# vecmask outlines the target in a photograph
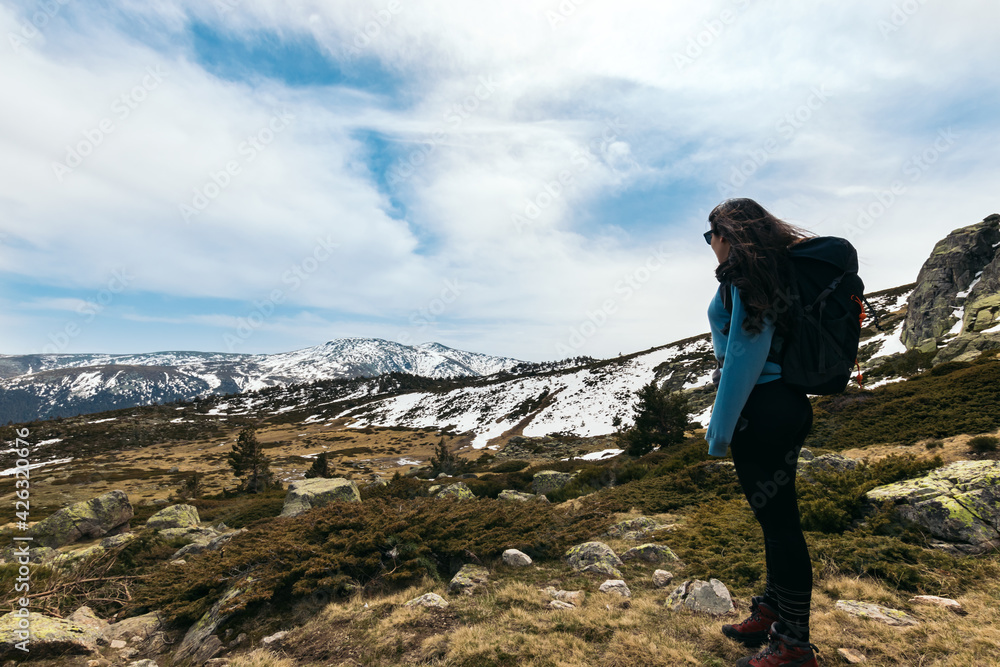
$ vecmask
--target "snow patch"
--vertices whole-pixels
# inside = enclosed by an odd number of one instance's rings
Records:
[[[7,476],[12,475],[19,471],[30,470],[39,468],[43,466],[65,463],[73,460],[74,457],[67,458],[32,464],[27,465],[27,466],[11,468],[0,471],[0,476]]]

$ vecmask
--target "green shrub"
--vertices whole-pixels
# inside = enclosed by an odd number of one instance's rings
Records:
[[[980,453],[987,453],[997,451],[1000,441],[997,437],[988,435],[982,435],[971,438],[968,442],[969,447],[973,452]]]
[[[515,459],[511,459],[493,465],[489,470],[489,472],[496,473],[504,473],[517,472],[527,467],[531,463],[528,461]]]
[[[932,440],[927,442],[925,446],[927,450],[930,450],[938,448],[943,448],[944,444],[941,440]]]

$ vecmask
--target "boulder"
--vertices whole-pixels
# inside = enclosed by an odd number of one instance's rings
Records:
[[[421,606],[433,608],[445,608],[450,605],[446,600],[436,593],[427,593],[404,603],[404,606]]]
[[[198,527],[176,528],[169,528],[163,529],[157,532],[157,536],[166,541],[176,542],[180,542],[185,545],[196,543],[201,543],[206,544],[220,535],[215,528],[208,526]]]
[[[902,611],[885,607],[880,605],[852,600],[838,600],[835,604],[835,609],[840,610],[857,617],[873,620],[892,626],[913,626],[918,624],[917,620],[908,614]]]
[[[609,575],[619,579],[623,578],[618,568],[624,564],[611,548],[603,542],[595,541],[590,541],[571,547],[565,552],[564,557],[572,568],[584,572],[590,572]]]
[[[114,490],[88,500],[79,502],[58,511],[29,528],[28,533],[38,545],[56,548],[82,539],[95,538],[129,531],[129,522],[135,512],[124,491]]]
[[[508,549],[503,552],[502,558],[505,564],[517,567],[524,567],[532,564],[532,559],[526,554],[516,549]]]
[[[893,502],[900,518],[917,523],[936,538],[952,544],[963,553],[980,553],[1000,545],[997,527],[1000,519],[1000,461],[983,460],[979,461],[958,461],[934,470],[922,477],[877,487],[867,492],[866,499],[872,503]]]
[[[668,597],[666,604],[674,610],[678,610],[684,608],[692,611],[716,615],[723,615],[735,611],[731,596],[726,586],[719,580],[713,578],[708,581],[698,580],[690,580],[686,581],[676,588]]]
[[[107,620],[102,619],[96,615],[94,611],[88,606],[85,605],[78,608],[65,619],[81,627],[88,628],[103,637],[110,624]]]
[[[198,541],[190,543],[182,547],[170,557],[170,561],[175,561],[180,560],[187,556],[196,555],[208,551],[215,551],[221,548],[235,537],[246,532],[246,527],[241,529],[222,534],[207,541]]]
[[[628,549],[621,557],[622,561],[637,559],[652,563],[658,563],[666,561],[679,561],[679,559],[668,546],[656,544],[649,543]]]
[[[361,502],[360,493],[355,483],[351,480],[343,478],[313,478],[295,481],[290,483],[280,516],[285,517],[297,516],[315,507],[321,506],[333,501],[340,501]]]
[[[54,618],[30,611],[27,618],[20,617],[15,611],[0,616],[0,659],[12,658],[19,659],[30,655],[32,659],[47,657],[57,657],[64,654],[86,654],[98,652],[98,642],[105,642],[99,632],[89,627],[85,627],[65,619]],[[19,645],[26,648],[27,652],[20,650]]]
[[[49,562],[53,565],[61,568],[68,569],[91,557],[98,556],[105,553],[106,549],[98,543],[89,547],[77,549],[55,555]]]
[[[620,521],[611,526],[609,530],[601,535],[604,537],[613,537],[628,539],[640,539],[649,533],[658,530],[666,528],[667,526],[649,517],[643,516],[633,518]]]
[[[798,475],[808,481],[812,481],[811,473],[815,471],[830,472],[843,472],[856,469],[859,464],[858,460],[838,454],[825,454],[820,456],[807,459],[800,457],[797,464]]]
[[[560,489],[564,486],[572,479],[573,475],[569,473],[564,473],[552,470],[544,470],[538,472],[533,476],[532,485],[532,489],[535,494],[543,494]]]
[[[145,614],[122,619],[107,626],[102,633],[110,640],[145,641],[152,637],[155,633],[163,628],[165,624],[165,617],[159,611],[152,611]]]
[[[673,581],[673,574],[669,571],[658,569],[653,572],[653,584],[658,588],[665,588]]]
[[[248,575],[242,584],[231,586],[194,625],[190,627],[174,654],[173,659],[174,664],[182,664],[186,661],[193,661],[196,657],[204,661],[214,656],[221,644],[218,638],[214,633],[218,626],[232,614],[222,612],[223,608],[255,581],[254,577]],[[215,643],[219,641],[217,649]],[[213,653],[206,656],[209,652]]]
[[[117,547],[127,543],[137,538],[139,534],[133,532],[123,533],[101,539],[100,546],[106,549],[109,549]]]
[[[449,591],[452,593],[460,593],[466,595],[472,595],[475,589],[488,581],[489,573],[488,569],[482,566],[471,564],[465,564],[461,568],[454,576],[449,584]]]
[[[631,597],[631,591],[623,580],[617,579],[615,580],[608,580],[602,583],[599,588],[600,591],[606,593],[616,594],[622,597]]]
[[[158,531],[163,529],[178,528],[191,528],[196,527],[200,524],[200,520],[197,508],[191,505],[183,504],[179,504],[166,507],[149,517],[146,522],[145,527]]]
[[[439,497],[453,497],[459,499],[472,499],[476,497],[464,482],[457,482],[446,486],[436,495]]]

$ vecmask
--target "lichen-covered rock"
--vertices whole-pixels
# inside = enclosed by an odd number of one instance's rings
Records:
[[[435,593],[427,593],[404,603],[404,606],[421,606],[433,608],[445,608],[449,606],[449,603],[439,595]]]
[[[95,634],[103,637],[110,624],[108,621],[97,616],[95,612],[88,606],[85,605],[78,608],[65,619],[82,627],[91,629]]]
[[[215,551],[220,549],[235,537],[246,532],[246,527],[241,529],[222,534],[207,541],[196,541],[183,546],[170,557],[171,561],[179,560],[189,556],[196,555],[208,551]]]
[[[109,549],[117,547],[127,543],[137,538],[139,534],[133,532],[123,533],[101,539],[100,546],[106,549]]]
[[[438,497],[453,497],[459,499],[472,499],[476,497],[464,482],[457,482],[452,484],[448,485],[437,494]]]
[[[313,478],[290,482],[280,517],[296,516],[316,507],[321,506],[333,501],[340,501],[361,502],[360,493],[355,483],[351,480],[343,478]]]
[[[104,641],[97,631],[91,628],[82,626],[68,620],[50,617],[36,612],[28,612],[26,619],[16,611],[0,616],[0,659],[30,657],[33,659],[58,656],[64,654],[88,654],[98,651],[98,643]],[[27,652],[20,650],[19,645],[27,649]]]
[[[164,627],[166,621],[164,615],[155,610],[148,613],[123,619],[106,627],[103,634],[110,640],[118,639],[128,641],[146,641]]]
[[[835,608],[857,617],[878,621],[891,626],[913,626],[918,624],[917,620],[908,614],[902,611],[885,607],[880,605],[852,600],[837,600]]]
[[[559,489],[566,485],[574,476],[570,473],[564,473],[552,470],[545,470],[537,472],[533,477],[532,484],[532,489],[535,494],[545,494]]]
[[[50,547],[41,546],[39,547],[29,547],[26,554],[19,548],[25,544],[23,541],[19,546],[9,545],[5,546],[2,551],[2,557],[5,562],[21,562],[18,560],[26,557],[28,562],[37,564],[49,562],[59,554],[59,551]]]
[[[582,570],[589,565],[602,565],[613,568],[619,568],[623,563],[613,549],[603,542],[585,542],[569,548],[563,556],[574,570]]]
[[[222,611],[228,603],[250,586],[255,579],[251,576],[247,576],[243,584],[231,586],[194,625],[190,627],[174,654],[173,659],[173,664],[182,664],[186,661],[192,661],[197,656],[206,659],[211,658],[215,654],[205,656],[205,646],[215,649],[221,648],[221,643],[216,647],[215,643],[219,639],[213,634],[217,627],[231,615]]]
[[[980,553],[1000,544],[996,527],[1000,521],[1000,461],[985,460],[981,461],[958,461],[932,471],[925,476],[878,487],[867,492],[866,498],[874,504],[888,500],[894,502],[899,516],[920,525],[935,537],[954,544],[960,550],[967,553]]]
[[[665,525],[649,517],[643,516],[633,518],[620,521],[612,525],[602,536],[607,537],[630,538],[634,538],[638,536],[643,536],[651,532],[665,528]]]
[[[475,589],[488,581],[489,573],[488,569],[482,566],[471,564],[465,564],[454,576],[449,584],[449,591],[452,593],[458,593],[466,595],[472,595]]]
[[[50,563],[55,566],[65,569],[70,569],[85,560],[91,557],[98,556],[105,553],[106,549],[99,544],[84,548],[77,549],[56,555],[51,559]]]
[[[134,512],[126,493],[120,490],[114,490],[88,500],[79,502],[59,510],[31,527],[27,531],[38,545],[56,548],[83,539],[100,537],[127,531]]]
[[[502,490],[498,496],[498,500],[507,500],[526,501],[535,500],[548,503],[549,501],[545,495],[533,494],[510,489]]]
[[[679,561],[679,559],[668,546],[656,544],[648,543],[628,549],[621,557],[622,561],[637,559],[652,563],[657,563],[667,561]]]
[[[163,529],[157,532],[157,536],[165,541],[178,542],[185,544],[199,543],[206,544],[212,540],[219,536],[219,532],[214,528],[210,526],[198,526],[200,527],[174,528],[169,528]]]
[[[153,530],[158,530],[174,528],[187,528],[196,527],[200,524],[200,520],[197,508],[191,505],[183,504],[179,504],[166,507],[149,517],[146,522],[145,527]]]
[[[859,464],[858,460],[838,454],[825,454],[820,456],[809,459],[799,458],[797,466],[799,476],[808,481],[812,481],[811,473],[814,471],[831,472],[843,472],[856,469]]]
[[[517,567],[524,567],[532,564],[532,559],[526,554],[516,549],[508,549],[503,552],[502,557],[505,564]]]
[[[631,593],[630,590],[624,581],[620,579],[613,580],[607,580],[600,585],[599,590],[604,593],[616,594],[623,597],[631,597]]]
[[[666,604],[674,610],[684,609],[714,615],[723,615],[735,611],[731,596],[726,586],[719,580],[713,578],[708,581],[698,580],[690,580],[686,581],[676,588],[668,597]]]

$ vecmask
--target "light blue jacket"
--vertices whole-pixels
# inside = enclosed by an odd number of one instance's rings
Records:
[[[775,328],[773,319],[765,318],[762,332],[753,336],[743,330],[745,311],[739,296],[739,291],[734,284],[731,288],[732,317],[727,311],[721,297],[721,285],[709,307],[708,314],[715,357],[722,367],[710,422],[706,435],[710,456],[726,457],[738,421],[745,421],[740,414],[754,385],[776,380],[781,377],[781,367],[777,362],[768,359],[772,352],[772,343],[780,348],[781,336],[774,336]],[[729,325],[727,334],[722,332]]]

